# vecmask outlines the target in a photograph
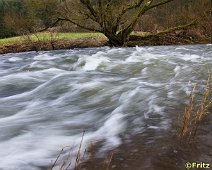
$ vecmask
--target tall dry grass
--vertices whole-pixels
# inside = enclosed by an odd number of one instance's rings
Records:
[[[82,135],[80,143],[76,154],[73,154],[72,151],[73,148],[67,147],[62,148],[54,162],[52,163],[48,169],[49,170],[72,170],[70,169],[77,170],[82,170],[84,161],[86,161],[85,157],[88,156],[88,159],[91,159],[95,157],[95,155],[90,155],[91,151],[93,153],[91,154],[96,154],[95,149],[93,145],[90,146],[89,145],[87,151],[86,148],[83,152],[82,147],[85,134],[85,130]],[[113,152],[112,152],[105,156],[103,163],[102,164],[102,170],[109,170],[110,165],[113,157]],[[63,159],[63,162],[59,161],[59,159]],[[69,148],[67,152],[66,148]],[[63,155],[66,155],[64,158]],[[68,154],[65,153],[69,152],[68,153]]]
[[[59,33],[55,32],[47,32],[43,33],[37,32],[38,33],[28,34],[28,33],[23,35],[19,38],[20,43],[26,43],[31,44],[31,45],[36,43],[35,47],[38,51],[42,49],[42,45],[43,47],[45,43],[45,46],[49,46],[50,48],[48,49],[53,50],[55,49],[55,44],[60,38]]]
[[[70,167],[74,167],[74,170],[80,170],[81,168],[81,159],[83,159],[85,155],[86,151],[85,149],[83,156],[82,154],[81,156],[82,150],[82,146],[85,133],[85,130],[82,135],[78,150],[75,156],[71,153],[73,148],[69,149],[68,153],[66,157],[62,162],[63,163],[59,163],[59,160],[65,152],[68,152],[64,150],[67,148],[69,148],[70,147],[66,147],[62,148],[60,152],[57,157],[53,163],[51,163],[50,168],[49,166],[48,170],[52,170],[56,168],[56,166],[58,170],[67,170],[72,168]],[[75,160],[73,163],[73,158],[75,158]]]
[[[198,85],[195,85],[192,91],[190,96],[189,103],[185,109],[184,114],[183,112],[182,117],[179,122],[179,127],[177,136],[181,139],[183,139],[189,142],[193,139],[195,138],[198,128],[201,124],[202,120],[207,116],[210,110],[211,108],[212,110],[212,96],[211,98],[212,92],[212,88],[211,75],[209,74],[208,78],[207,83],[202,94],[201,100],[200,101],[196,101],[196,97],[195,93],[197,86]]]

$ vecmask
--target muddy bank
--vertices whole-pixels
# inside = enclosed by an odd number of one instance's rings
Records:
[[[177,33],[173,33],[165,34],[160,36],[148,37],[141,37],[133,35],[130,37],[130,41],[128,44],[128,46],[133,46],[137,45],[139,46],[164,45],[178,45],[197,44],[205,44],[212,43],[212,41],[211,37],[200,35],[188,32],[179,32]]]
[[[141,133],[135,136],[129,141],[121,145],[117,149],[109,151],[104,158],[92,159],[82,164],[82,167],[89,170],[102,170],[107,169],[104,167],[108,167],[108,169],[121,170],[132,170],[130,169],[139,170],[172,170],[186,169],[185,166],[189,163],[197,162],[198,163],[204,162],[205,163],[211,163],[211,138],[212,138],[210,130],[211,128],[211,114],[202,122],[197,132],[197,136],[188,143],[182,139],[177,138],[176,133],[177,133],[177,129],[176,125],[173,126],[171,131],[168,132],[167,135],[162,137],[159,133],[155,134],[151,132],[148,135]],[[108,155],[111,155],[112,152],[112,159],[108,161]]]
[[[103,36],[98,36],[100,37],[88,37],[72,39],[61,39],[49,41],[24,42],[13,43],[7,44],[1,44],[0,49],[0,54],[13,53],[21,52],[34,51],[46,51],[55,50],[66,49],[81,48],[98,47],[105,46],[109,46],[107,38]],[[212,43],[211,37],[207,37],[181,32],[179,33],[170,33],[165,35],[153,37],[144,37],[136,36],[134,35],[130,37],[130,41],[125,45],[130,47],[138,45],[139,46],[163,45],[175,45],[196,44],[201,44]]]

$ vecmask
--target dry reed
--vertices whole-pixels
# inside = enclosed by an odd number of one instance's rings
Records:
[[[51,164],[50,168],[47,169],[49,170],[57,169],[60,170],[68,170],[72,169],[75,170],[79,170],[83,169],[82,166],[83,161],[86,154],[90,154],[88,153],[93,151],[91,151],[87,152],[86,148],[83,153],[84,154],[80,154],[82,153],[82,146],[84,138],[85,132],[85,130],[82,135],[81,140],[79,146],[79,147],[75,156],[71,154],[71,149],[65,159],[62,163],[57,163],[63,154],[65,154],[65,148],[68,148],[66,147],[62,148],[56,159],[53,164]],[[104,161],[102,165],[104,170],[109,170],[109,167],[111,163],[113,157],[113,153],[109,153],[104,160]],[[71,158],[76,158],[74,162],[72,162],[74,160]],[[95,146],[90,146],[92,147],[94,147]],[[73,164],[74,163],[74,166],[72,166]],[[92,149],[90,147],[88,148]],[[57,165],[59,164],[59,166]],[[58,169],[57,167],[58,166]]]
[[[204,89],[204,91],[202,95],[202,99],[198,102],[200,103],[196,103],[195,93],[196,89],[196,85],[194,85],[194,87],[191,93],[188,106],[186,107],[181,119],[180,120],[179,124],[179,128],[177,136],[181,139],[184,139],[189,142],[193,139],[194,139],[199,126],[202,121],[207,115],[212,106],[211,90],[212,90],[211,85],[212,87],[211,80],[211,76],[209,73],[207,83]]]
[[[53,164],[51,162],[50,168],[49,166],[48,170],[52,170],[56,168],[57,164],[59,164],[58,170],[67,170],[71,168],[72,162],[72,158],[75,158],[73,157],[75,156],[72,157],[71,152],[73,148],[71,148],[68,154],[65,159],[62,163],[58,163],[58,162],[61,157],[65,152],[65,149],[70,147],[67,146],[63,148],[62,148]],[[85,130],[82,135],[81,140],[77,153],[75,157],[76,157],[74,168],[74,170],[79,170],[80,168],[81,162],[81,158],[85,157],[84,156],[86,151],[84,151],[83,157],[81,155],[82,145],[85,133]]]

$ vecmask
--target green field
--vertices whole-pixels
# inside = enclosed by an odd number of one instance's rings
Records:
[[[100,36],[103,34],[99,33],[52,33],[44,32],[46,33],[42,33],[32,34],[28,36],[20,36],[8,38],[2,39],[0,39],[0,44],[7,44],[20,42],[33,41],[38,41],[38,40],[42,41],[54,39],[72,39],[76,38],[91,37]]]

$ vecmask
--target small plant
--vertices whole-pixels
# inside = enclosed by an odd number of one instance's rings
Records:
[[[195,103],[195,96],[196,84],[194,87],[191,93],[189,103],[187,107],[186,107],[181,120],[180,119],[178,134],[177,134],[180,139],[186,139],[186,141],[190,142],[196,135],[197,130],[202,120],[207,116],[208,112],[212,107],[212,103],[211,92],[212,92],[211,85],[211,78],[210,74],[209,74],[206,86],[205,87],[202,97],[202,98],[198,104]]]
[[[81,163],[81,159],[83,159],[85,154],[86,150],[85,150],[83,155],[81,155],[81,153],[82,145],[85,133],[85,130],[82,135],[81,141],[76,155],[75,157],[76,157],[74,168],[74,170],[80,170]],[[58,170],[66,170],[70,169],[70,168],[72,165],[72,158],[75,158],[73,157],[75,156],[72,157],[71,152],[72,148],[71,148],[68,154],[65,159],[65,161],[64,159],[60,165],[59,164]],[[69,147],[65,147],[63,148],[62,148],[56,159],[53,164],[52,163],[49,169],[48,167],[48,170],[52,170],[57,166],[58,162],[61,157],[65,152],[65,149]]]
[[[59,33],[50,31],[48,32],[39,32],[31,34],[29,33],[23,34],[20,38],[20,42],[25,43],[34,44],[36,49],[41,50],[41,48],[46,46],[50,46],[50,49],[53,50],[55,49],[55,43],[60,39],[61,39],[59,35]]]
[[[65,154],[67,148],[71,148],[70,147],[66,147],[62,148],[60,152],[55,160],[48,169],[49,170],[54,170],[52,169],[61,170],[68,170],[72,169],[75,170],[79,170],[83,169],[83,165],[87,165],[86,164],[86,161],[85,164],[82,162],[85,161],[85,156],[88,156],[88,159],[92,159],[89,155],[90,151],[91,152],[95,154],[92,150],[95,149],[93,145],[89,146],[87,151],[86,148],[83,153],[82,150],[82,146],[85,134],[85,130],[82,135],[78,150],[77,151],[76,155],[71,154],[73,148],[69,149],[68,155],[64,157],[66,158],[61,158],[63,154]],[[107,170],[109,170],[109,167],[111,163],[113,156],[113,152],[112,152],[105,156],[102,166],[102,169]],[[60,163],[59,164],[59,159],[65,159]],[[93,155],[93,159],[95,156],[96,155]]]

